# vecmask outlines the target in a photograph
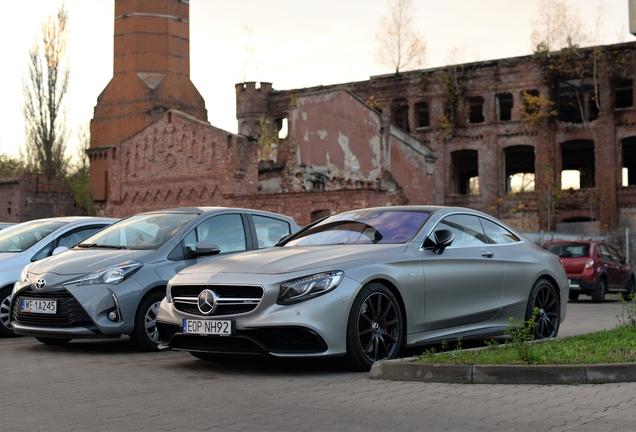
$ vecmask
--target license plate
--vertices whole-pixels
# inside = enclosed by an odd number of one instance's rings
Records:
[[[24,299],[21,300],[21,312],[30,313],[52,314],[56,314],[57,310],[57,300],[48,300]]]
[[[213,335],[224,336],[231,336],[233,333],[233,320],[207,320],[183,319],[183,332],[191,334]]]

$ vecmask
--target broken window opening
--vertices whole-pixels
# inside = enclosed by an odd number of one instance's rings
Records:
[[[479,189],[478,154],[478,150],[460,150],[451,153],[452,168],[452,193],[463,195],[479,195]]]
[[[513,105],[513,97],[511,93],[506,93],[496,94],[497,121],[507,121],[511,120],[511,116]]]
[[[323,176],[316,176],[310,180],[312,185],[312,190],[324,190],[325,188],[325,177]]]
[[[274,121],[274,127],[276,131],[278,139],[286,139],[288,136],[288,119],[286,118],[279,118]]]
[[[562,165],[561,182],[561,189],[576,189],[591,188],[595,186],[595,165],[594,142],[590,140],[573,140],[561,144]]]
[[[504,148],[505,180],[506,181],[505,188],[506,192],[518,193],[531,192],[535,190],[535,156],[534,147],[529,145],[519,145]]]
[[[408,117],[409,108],[408,105],[399,105],[394,108],[393,113],[392,123],[406,132],[410,132]]]
[[[629,137],[621,140],[622,148],[622,186],[626,187],[629,186],[636,186],[636,137]]]
[[[615,108],[618,109],[624,108],[628,108],[633,106],[633,80],[624,80],[616,83],[615,88]]]
[[[475,97],[468,97],[469,113],[469,123],[483,123],[485,119],[483,114],[483,110],[484,98],[480,96]]]
[[[593,84],[580,79],[559,82],[557,88],[557,104],[558,120],[573,123],[582,123],[585,121],[593,121],[597,119],[599,114],[599,109],[596,98],[596,92],[598,91]]]
[[[430,125],[430,121],[429,108],[428,103],[424,102],[419,103],[415,104],[415,108],[417,115],[417,128],[427,127],[431,126]]]

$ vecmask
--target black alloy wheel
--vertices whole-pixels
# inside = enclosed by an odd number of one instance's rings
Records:
[[[363,288],[355,299],[349,316],[347,330],[347,361],[354,370],[369,370],[374,362],[396,358],[401,347],[404,332],[402,314],[397,300],[391,291],[383,285],[378,283],[372,283]]]
[[[534,328],[534,333],[535,339],[541,339],[552,338],[557,336],[560,324],[560,300],[557,292],[552,284],[547,280],[542,278],[537,281],[533,287],[529,300],[526,313],[526,321],[530,321],[533,317],[534,309],[538,308],[539,312],[536,318],[536,324]]]

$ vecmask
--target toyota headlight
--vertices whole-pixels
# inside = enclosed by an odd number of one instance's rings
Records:
[[[283,305],[288,305],[304,301],[324,294],[336,288],[342,280],[344,276],[344,271],[328,271],[288,281],[281,284],[279,293],[277,303]]]
[[[130,276],[140,269],[143,265],[143,263],[132,261],[128,261],[123,263],[96,271],[91,273],[82,279],[79,284],[80,286],[98,284],[117,284],[123,281],[125,278]]]

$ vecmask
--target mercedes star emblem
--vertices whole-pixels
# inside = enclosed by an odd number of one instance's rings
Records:
[[[42,289],[46,286],[46,281],[44,279],[40,279],[36,281],[36,288],[41,290]]]
[[[212,314],[216,307],[216,296],[214,292],[210,290],[206,289],[201,292],[198,297],[197,303],[199,311],[204,315],[208,315]]]

